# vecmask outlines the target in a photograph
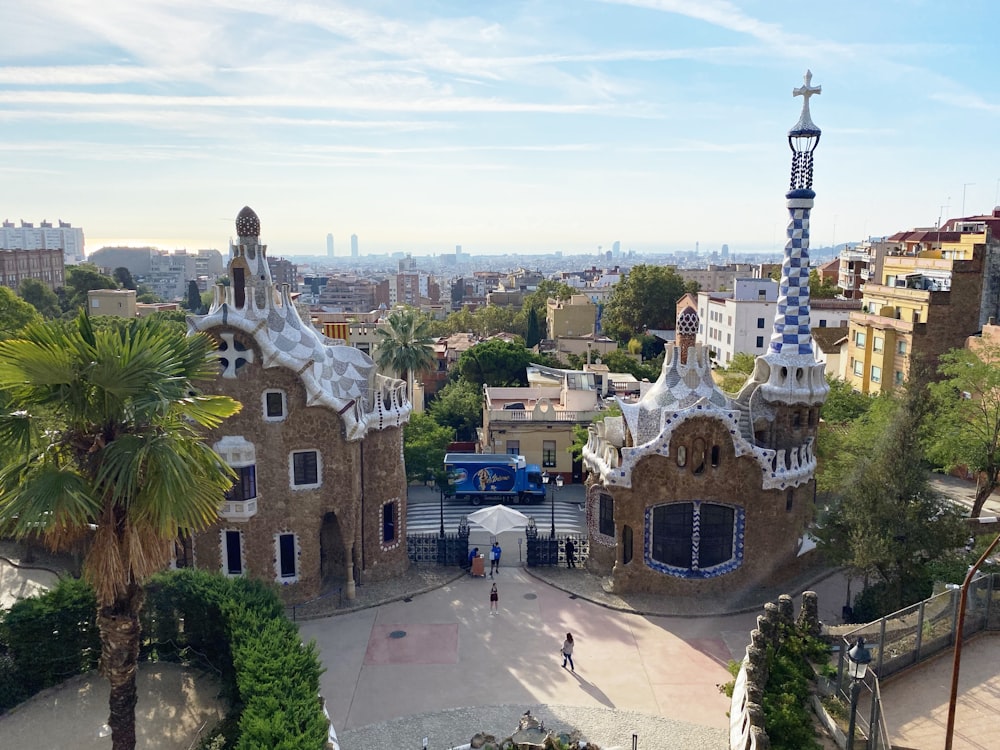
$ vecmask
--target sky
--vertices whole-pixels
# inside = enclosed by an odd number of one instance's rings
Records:
[[[332,232],[337,256],[349,255],[350,235],[358,234],[361,252],[470,253],[591,253],[614,243],[641,252],[730,248],[731,252],[771,250],[784,246],[790,155],[785,135],[799,117],[802,99],[791,96],[808,68],[823,92],[810,100],[813,121],[824,131],[815,158],[812,246],[854,241],[991,210],[1000,195],[1000,45],[1000,4],[992,0],[846,0],[808,3],[779,0],[368,0],[364,2],[263,0],[19,0],[0,5],[0,220],[67,221],[85,230],[88,253],[109,244],[226,249],[240,208],[249,204],[261,218],[261,235],[271,254],[323,254]]]

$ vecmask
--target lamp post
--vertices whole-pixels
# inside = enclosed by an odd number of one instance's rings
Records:
[[[555,475],[554,481],[548,472],[543,472],[542,477],[542,481],[546,488],[548,497],[550,501],[550,539],[554,540],[556,535],[555,528],[554,506],[555,498],[555,492],[562,488],[564,481],[561,475]],[[548,489],[554,485],[555,489],[549,493]]]
[[[847,738],[847,750],[853,750],[856,724],[857,704],[861,685],[867,672],[868,666],[872,659],[871,652],[865,647],[864,637],[859,637],[855,644],[847,653],[848,665],[848,673],[852,680],[849,727]]]

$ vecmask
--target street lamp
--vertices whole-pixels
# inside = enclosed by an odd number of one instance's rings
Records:
[[[555,492],[562,488],[564,481],[562,475],[556,475],[554,480],[547,471],[542,474],[542,480],[547,489],[554,484],[555,490],[552,492],[547,492],[550,502],[550,517],[551,521],[550,530],[550,539],[554,540],[556,535],[555,528],[554,508],[555,496]]]
[[[870,651],[866,648],[864,638],[859,636],[854,646],[847,653],[847,662],[848,674],[852,679],[849,728],[847,738],[847,750],[853,750],[856,722],[857,704],[861,685],[868,670],[868,666],[872,659]]]

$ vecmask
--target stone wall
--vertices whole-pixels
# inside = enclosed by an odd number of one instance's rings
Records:
[[[356,572],[359,578],[375,580],[397,574],[408,566],[405,545],[382,545],[380,515],[384,503],[396,501],[396,539],[405,539],[404,525],[406,512],[405,473],[401,456],[401,430],[397,428],[371,432],[363,441],[347,442],[341,417],[326,407],[306,406],[306,392],[297,374],[283,367],[262,368],[260,351],[249,337],[234,331],[234,339],[253,352],[252,360],[239,368],[235,379],[218,378],[205,391],[231,396],[243,404],[242,411],[206,435],[210,445],[227,436],[238,436],[253,444],[256,451],[257,513],[247,520],[221,519],[194,540],[196,566],[219,570],[222,564],[222,531],[228,529],[242,531],[245,574],[272,582],[278,579],[275,534],[295,533],[298,547],[297,580],[282,587],[282,597],[290,603],[306,601],[335,586],[350,587],[350,562],[363,567]],[[296,489],[291,486],[290,454],[302,450],[317,450],[320,456],[320,487]],[[263,393],[270,389],[285,393],[285,419],[276,422],[265,418]]]
[[[751,456],[736,457],[728,431],[722,422],[709,418],[691,420],[678,427],[671,439],[671,446],[693,442],[697,437],[720,448],[717,466],[707,463],[702,474],[695,474],[690,466],[681,468],[673,456],[651,456],[640,461],[632,472],[632,488],[603,488],[614,496],[614,519],[618,544],[609,552],[592,543],[590,566],[595,572],[606,573],[612,563],[615,592],[644,591],[688,596],[745,589],[771,577],[779,569],[794,562],[800,536],[813,514],[814,481],[789,489],[765,490],[761,489],[761,465]],[[682,578],[659,572],[647,565],[646,510],[664,503],[695,500],[712,502],[744,509],[743,562],[732,571],[712,578]],[[633,554],[630,564],[623,564],[622,531],[626,525],[633,529]]]

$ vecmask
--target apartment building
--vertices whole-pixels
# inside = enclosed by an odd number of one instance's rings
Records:
[[[981,330],[990,317],[1000,317],[1000,243],[985,216],[966,220],[954,220],[940,230],[916,230],[898,233],[887,239],[889,246],[878,278],[870,280],[864,287],[861,310],[850,316],[845,378],[860,392],[874,394],[891,389],[907,381],[915,357],[921,357],[933,373],[941,353],[963,346],[967,337]],[[996,211],[994,218],[1000,221],[1000,212]]]
[[[60,251],[63,255],[62,265],[82,263],[85,256],[85,242],[82,228],[74,227],[68,222],[58,221],[55,225],[47,221],[42,221],[37,227],[31,222],[21,221],[18,227],[14,222],[5,220],[0,227],[0,250],[20,250],[24,251],[39,250]]]
[[[738,352],[758,356],[766,352],[775,318],[779,286],[773,279],[765,278],[735,279],[733,293],[698,292],[697,310],[699,317],[699,328],[696,341],[707,348],[713,360],[726,368]],[[860,309],[860,302],[855,300],[817,299],[810,301],[810,327],[815,328],[838,328],[847,325],[851,311]]]
[[[16,291],[24,279],[36,279],[54,290],[64,285],[64,252],[59,248],[45,249],[0,249],[0,285],[8,287]]]
[[[577,337],[594,333],[597,320],[597,307],[586,294],[573,294],[568,301],[549,298],[546,303],[546,323],[547,339],[557,339],[561,337]]]

